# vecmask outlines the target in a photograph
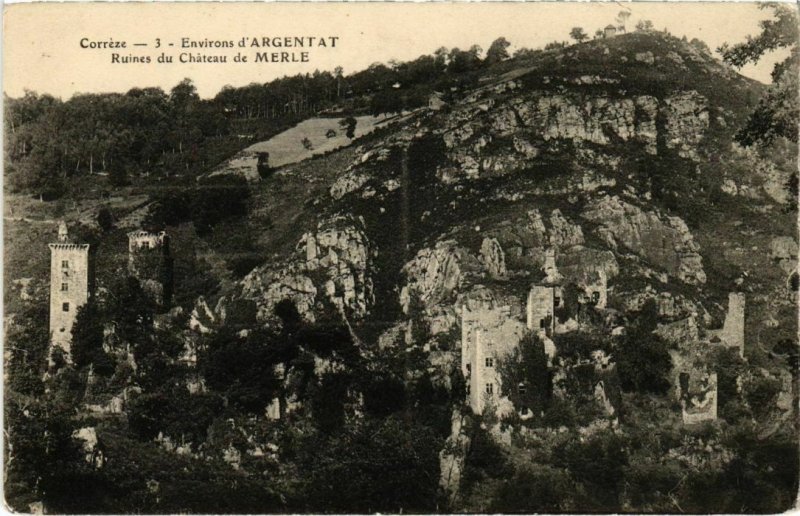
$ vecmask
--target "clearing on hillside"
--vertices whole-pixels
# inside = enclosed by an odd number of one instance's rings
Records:
[[[311,118],[267,140],[253,144],[222,164],[209,175],[215,175],[232,173],[242,175],[249,181],[257,181],[259,177],[257,169],[258,153],[269,152],[269,163],[271,167],[279,167],[305,160],[317,154],[322,154],[348,145],[353,141],[345,135],[346,130],[339,125],[342,118]],[[399,120],[401,116],[393,116],[381,115],[376,117],[367,115],[356,117],[355,138],[363,136],[393,121]],[[329,137],[329,131],[333,131],[335,135]]]

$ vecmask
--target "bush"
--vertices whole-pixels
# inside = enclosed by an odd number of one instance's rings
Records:
[[[636,334],[624,337],[620,345],[616,348],[615,355],[622,389],[629,392],[649,393],[663,395],[669,390],[670,384],[667,378],[672,366],[672,362],[667,347],[667,343],[657,336],[652,334],[648,335]]]
[[[102,230],[107,232],[113,228],[114,222],[113,216],[111,212],[107,207],[104,207],[99,210],[97,217],[97,221]]]
[[[239,176],[215,176],[204,181],[198,189],[194,190],[191,201],[190,212],[197,233],[201,236],[208,235],[214,225],[222,221],[232,219],[239,219],[247,214],[247,200],[250,194],[249,188],[245,179]]]
[[[566,510],[565,502],[573,497],[574,485],[566,471],[536,464],[536,469],[526,467],[516,472],[512,478],[502,484],[494,496],[487,512],[496,513],[558,513]]]
[[[339,125],[346,131],[346,135],[349,139],[353,139],[355,135],[355,129],[357,125],[357,120],[351,116],[349,116],[339,121]]]

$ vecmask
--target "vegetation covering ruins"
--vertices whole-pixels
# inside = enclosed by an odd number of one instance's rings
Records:
[[[761,143],[748,147],[772,92],[716,59],[702,42],[681,40],[644,24],[626,34],[625,16],[590,39],[583,29],[571,35],[576,42],[508,55],[509,42],[500,37],[487,51],[454,49],[345,76],[339,71],[221,91],[214,100],[200,100],[187,80],[170,91],[134,90],[123,95],[79,96],[65,102],[34,94],[7,100],[5,423],[5,497],[14,510],[80,513],[459,512],[780,512],[794,506],[798,485],[797,246],[792,192],[796,137],[778,117]],[[274,168],[266,155],[253,156],[254,176],[220,162],[314,114],[338,119],[306,141],[339,140],[334,149]],[[360,132],[363,115],[398,114],[369,132]]]

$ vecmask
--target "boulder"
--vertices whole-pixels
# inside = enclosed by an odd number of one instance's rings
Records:
[[[369,179],[369,176],[355,171],[349,171],[338,178],[330,188],[330,195],[335,200],[339,200],[347,194],[357,190],[363,186]]]
[[[501,279],[506,277],[508,272],[506,268],[505,255],[502,248],[496,239],[492,238],[484,238],[481,246],[480,255],[482,261],[491,276],[496,279]]]
[[[200,333],[210,333],[213,327],[216,322],[216,318],[214,313],[208,305],[204,297],[200,296],[196,301],[190,316],[189,324],[189,328]]]

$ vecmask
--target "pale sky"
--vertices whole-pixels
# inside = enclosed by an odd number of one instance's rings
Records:
[[[67,98],[77,92],[124,92],[133,87],[160,86],[167,91],[186,76],[192,79],[203,97],[213,97],[224,85],[241,86],[254,82],[263,83],[280,76],[344,67],[345,74],[365,68],[372,63],[412,59],[442,46],[466,48],[477,43],[485,50],[500,35],[512,42],[512,51],[520,47],[539,48],[552,40],[568,40],[569,29],[579,25],[589,34],[613,21],[620,9],[630,9],[629,31],[639,19],[651,19],[656,29],[666,28],[674,35],[701,38],[713,49],[725,42],[735,43],[759,32],[758,21],[769,16],[769,11],[760,11],[754,3],[505,3],[174,3],[84,3],[16,4],[4,6],[3,89],[10,96],[20,96],[25,89]],[[165,48],[177,58],[182,38],[240,41],[242,37],[289,36],[339,37],[335,48],[310,48],[307,63],[252,63],[202,64],[111,64],[111,54],[156,56]],[[741,70],[744,75],[768,83],[773,64],[783,56],[767,56],[757,65]],[[94,41],[126,41],[127,49],[81,49],[82,38]],[[238,49],[207,49],[207,54],[235,54]],[[244,48],[244,55],[265,49]],[[135,42],[147,43],[149,47],[131,47]],[[162,46],[158,51],[153,48],[160,37]]]

